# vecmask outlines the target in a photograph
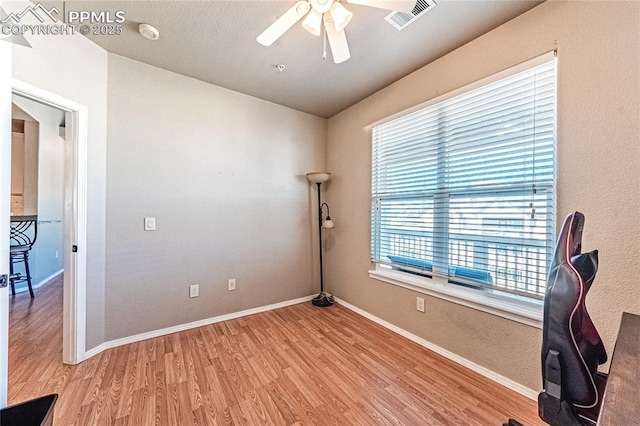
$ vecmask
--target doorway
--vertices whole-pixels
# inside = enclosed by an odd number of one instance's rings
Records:
[[[65,125],[63,194],[64,202],[62,225],[62,251],[63,277],[62,362],[69,364],[76,364],[83,361],[86,356],[85,340],[86,302],[86,192],[87,166],[86,156],[87,136],[87,107],[20,81],[12,79],[12,97],[28,100],[38,105],[48,107],[63,113]]]
[[[63,268],[65,255],[69,250],[64,243],[64,183],[66,142],[65,111],[13,94],[12,98],[11,125],[11,199],[10,206],[12,246],[24,244],[27,236],[29,245],[10,260],[10,272],[20,277],[13,281],[10,291],[16,294],[9,297],[9,332],[8,389],[13,401],[22,400],[20,392],[29,392],[38,381],[42,371],[62,361]]]
[[[14,263],[14,273],[20,273],[21,281],[14,285],[17,294],[28,291],[28,283],[23,280],[27,276],[26,261],[21,261],[28,259],[31,286],[36,290],[63,273],[64,240],[63,235],[64,204],[65,140],[65,112],[55,108],[13,95],[12,100],[11,187],[11,206],[12,228],[17,228],[21,218],[35,216],[37,219],[33,227],[33,235],[35,239],[27,258]]]

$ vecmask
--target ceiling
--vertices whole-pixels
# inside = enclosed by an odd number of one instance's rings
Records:
[[[48,5],[55,4],[62,12],[75,10],[125,12],[124,34],[120,35],[88,35],[94,42],[111,52],[206,82],[322,117],[329,118],[402,77],[540,4],[533,0],[476,0],[468,1],[436,0],[438,5],[402,31],[397,30],[383,19],[390,11],[342,2],[355,15],[345,30],[352,58],[341,64],[334,64],[330,54],[326,60],[322,60],[322,39],[309,33],[297,24],[270,47],[261,46],[254,38],[294,4],[296,0],[260,1],[88,1],[44,2]],[[158,41],[145,40],[137,31],[138,23],[150,23],[161,32]],[[277,64],[285,65],[284,71],[278,71]]]

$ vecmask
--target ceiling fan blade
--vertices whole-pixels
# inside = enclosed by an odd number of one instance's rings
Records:
[[[333,58],[336,64],[342,63],[350,58],[349,48],[344,30],[337,31],[333,22],[328,14],[324,14],[324,22],[328,40]]]
[[[255,39],[264,46],[270,46],[306,14],[310,10],[310,6],[308,2],[304,0],[300,0],[292,7],[287,11]]]
[[[349,3],[354,4],[385,9],[408,13],[409,13],[415,8],[416,4],[416,0],[347,0]]]

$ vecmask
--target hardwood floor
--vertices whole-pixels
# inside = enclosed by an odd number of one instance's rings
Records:
[[[500,425],[510,416],[528,426],[541,425],[534,402],[438,355],[338,305],[330,308],[316,308],[306,303],[110,349],[74,367],[61,364],[62,280],[58,280],[37,291],[33,302],[26,293],[10,301],[9,399],[13,403],[54,392],[61,394],[55,409],[55,425],[283,425],[367,425],[371,424],[438,425]]]

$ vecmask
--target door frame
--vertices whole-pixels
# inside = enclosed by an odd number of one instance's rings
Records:
[[[9,220],[10,213],[11,137],[11,88],[10,83],[12,64],[12,44],[0,41],[0,55],[3,59],[0,65],[0,242],[0,274],[9,274]],[[8,382],[8,328],[9,318],[8,311],[9,301],[8,287],[0,287],[0,408],[7,406]]]
[[[64,273],[63,296],[63,364],[78,364],[86,359],[86,314],[87,212],[87,155],[88,133],[88,107],[16,79],[11,79],[11,93],[64,111],[66,118],[65,140],[64,215]],[[77,252],[73,251],[72,247],[77,247]]]

